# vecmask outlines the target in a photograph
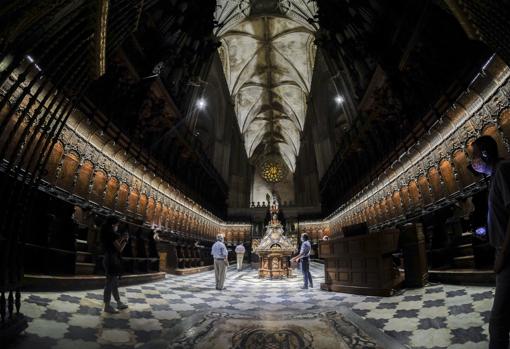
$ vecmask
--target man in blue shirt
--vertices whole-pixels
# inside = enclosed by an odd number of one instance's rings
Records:
[[[301,249],[299,254],[290,260],[298,262],[301,260],[301,266],[304,278],[304,284],[303,289],[308,289],[308,285],[310,285],[310,288],[313,288],[313,283],[311,274],[309,269],[310,265],[310,260],[311,246],[308,235],[305,232],[301,237]]]
[[[221,290],[225,289],[224,287],[224,283],[226,276],[226,269],[228,265],[228,252],[226,247],[224,243],[224,237],[221,235],[217,235],[217,241],[212,245],[211,255],[213,255],[214,261],[214,265],[216,285],[216,290]]]

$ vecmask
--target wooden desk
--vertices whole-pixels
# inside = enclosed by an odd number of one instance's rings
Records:
[[[322,289],[332,291],[366,295],[383,296],[390,296],[402,281],[398,269],[394,269],[391,254],[397,250],[400,231],[397,229],[388,229],[365,235],[350,237],[339,237],[319,243],[319,256],[325,260],[325,283],[321,284]]]

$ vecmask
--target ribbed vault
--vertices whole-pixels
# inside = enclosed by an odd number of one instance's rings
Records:
[[[300,137],[304,127],[307,105],[306,101],[310,90],[315,55],[314,36],[315,28],[303,21],[284,16],[274,16],[264,15],[250,16],[242,20],[236,15],[228,27],[224,27],[219,35],[221,42],[220,53],[226,78],[235,107],[239,126],[243,136],[247,155],[255,161],[269,154],[279,154],[288,167],[293,173],[300,146]],[[241,7],[237,7],[237,11],[241,11]]]

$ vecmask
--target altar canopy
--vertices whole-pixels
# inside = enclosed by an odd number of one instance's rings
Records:
[[[292,271],[289,265],[289,258],[296,250],[296,246],[288,237],[284,235],[284,230],[282,225],[278,218],[278,204],[275,200],[271,208],[271,212],[272,218],[267,227],[266,232],[259,245],[254,252],[260,256],[259,278],[279,278],[292,276]]]

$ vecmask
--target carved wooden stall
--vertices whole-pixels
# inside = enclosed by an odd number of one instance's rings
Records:
[[[140,225],[130,224],[122,228],[120,232],[126,232],[129,234],[130,238],[122,254],[123,268],[126,273],[145,273],[159,271],[159,257],[154,236],[154,231],[151,229]]]
[[[213,241],[207,241],[203,240],[199,241],[190,239],[183,239],[168,233],[161,233],[158,242],[158,249],[160,257],[160,269],[168,273],[179,275],[186,275],[212,269],[213,265],[213,260],[210,254],[211,248]]]
[[[385,229],[366,235],[347,237],[338,236],[326,241],[320,241],[319,246],[319,254],[325,263],[325,283],[321,284],[321,288],[325,290],[358,294],[380,296],[390,296],[395,288],[402,282],[398,269],[393,266],[392,253],[397,250],[399,234],[399,229]]]
[[[509,98],[510,94],[509,69],[499,57],[495,56],[483,67],[483,73],[474,80],[471,89],[462,94],[452,107],[443,114],[442,122],[435,125],[420,141],[420,145],[403,154],[379,180],[366,187],[362,195],[356,196],[340,208],[323,222],[333,227],[332,231],[336,234],[343,226],[367,221],[375,227],[404,221],[407,214],[421,213],[422,209],[432,210],[449,204],[449,199],[483,190],[484,184],[467,169],[472,141],[481,135],[490,135],[497,141],[502,157],[508,157],[510,148],[510,107]]]
[[[160,257],[160,267],[163,271],[174,274],[182,275],[195,273],[211,269],[213,265],[213,259],[211,255],[211,249],[212,245],[215,241],[217,233],[225,236],[225,243],[229,252],[229,260],[235,259],[234,249],[236,244],[249,242],[250,238],[251,225],[246,224],[223,224],[219,225],[215,228],[209,223],[200,218],[196,218],[195,221],[188,224],[190,230],[186,232],[180,232],[176,230],[167,230],[159,232],[158,244],[157,244]]]
[[[34,227],[30,228],[26,238],[28,252],[25,259],[26,272],[34,274],[72,275],[101,273],[100,242],[97,232],[106,215],[113,214],[125,217],[125,229],[130,232],[131,239],[124,253],[125,269],[128,273],[147,273],[159,270],[158,254],[152,237],[154,229],[165,232],[176,238],[176,261],[171,268],[184,270],[212,264],[205,247],[197,249],[194,244],[210,247],[210,243],[220,231],[227,236],[226,243],[232,245],[249,240],[250,225],[224,223],[194,202],[125,152],[107,136],[101,133],[95,124],[90,123],[83,113],[76,111],[64,127],[59,140],[51,151],[47,165],[47,173],[41,185],[42,190],[34,198],[35,205],[45,209],[37,211],[39,215],[32,220]]]
[[[489,135],[495,139],[502,157],[508,158],[510,154],[510,70],[498,56],[493,56],[483,67],[480,74],[474,79],[470,86],[441,116],[441,122],[434,124],[427,133],[420,137],[420,141],[405,151],[378,177],[322,221],[301,222],[299,226],[300,233],[311,232],[319,226],[328,227],[331,238],[341,233],[343,227],[363,222],[367,222],[371,230],[378,230],[410,222],[423,222],[425,237],[420,238],[420,243],[427,244],[429,267],[454,268],[478,268],[478,263],[486,269],[490,264],[477,262],[476,257],[478,246],[472,229],[484,225],[486,209],[483,204],[486,191],[486,182],[469,171],[467,167],[472,150],[472,142],[481,135]],[[484,216],[476,224],[461,231],[450,232],[452,223],[438,225],[437,222],[453,222],[456,218],[451,216],[457,206],[462,204],[467,200],[478,201],[477,216]],[[432,254],[436,249],[429,240],[439,237],[445,234],[446,246],[440,246],[442,254],[450,257],[441,261]],[[423,275],[412,282],[416,284],[423,284]],[[491,260],[491,251],[487,250],[484,261]],[[437,275],[433,269],[430,277]],[[423,269],[422,260],[417,264]]]
[[[211,164],[205,161],[202,149],[195,140],[190,145],[178,131],[179,146],[165,148],[160,159],[178,159],[181,148],[192,154],[185,161],[195,163],[197,171],[189,171],[187,166],[160,165],[141,148],[140,134],[127,136],[116,127],[139,118],[140,104],[132,103],[136,98],[130,98],[108,86],[89,88],[100,77],[99,86],[110,74],[114,57],[125,54],[130,47],[135,50],[144,45],[123,45],[126,39],[136,40],[133,32],[154,37],[154,32],[140,24],[143,16],[156,10],[157,1],[128,0],[121,2],[94,2],[72,1],[43,4],[35,2],[23,4],[14,2],[0,9],[3,21],[0,27],[0,157],[2,161],[0,189],[4,198],[0,218],[0,341],[27,326],[20,311],[24,263],[31,272],[69,274],[94,272],[93,255],[97,253],[97,225],[93,218],[85,222],[72,219],[73,209],[83,208],[99,218],[111,214],[126,217],[126,222],[143,222],[143,231],[149,231],[154,225],[163,230],[176,223],[169,216],[169,207],[173,205],[187,211],[187,225],[180,221],[178,234],[201,233],[203,238],[213,236],[222,222],[208,211],[188,200],[181,190],[191,183],[204,190],[202,196],[214,204],[209,207],[223,213],[226,190],[220,176]],[[189,102],[191,85],[185,83],[196,69],[216,48],[210,36],[196,34],[197,40],[190,40],[190,31],[182,29],[183,21],[168,21],[183,12],[180,4],[165,3],[165,16],[159,16],[160,39],[171,35],[175,40],[161,40],[165,50],[171,53],[166,71],[173,74],[151,81],[150,91],[159,88],[159,94],[183,103]],[[164,133],[174,127],[178,112],[168,116],[155,108],[148,113],[160,117],[158,127],[143,125],[131,128],[136,133],[158,130]],[[154,254],[147,233],[133,237],[130,250],[134,258],[153,258]],[[190,27],[191,32],[212,30],[212,20],[196,21],[202,17],[188,10],[183,18],[189,23],[199,24]],[[130,67],[134,75],[146,71],[146,63],[136,60]],[[106,107],[94,99],[91,91],[99,91],[106,101]],[[214,5],[194,7],[197,11],[214,12]],[[197,216],[202,220],[202,230],[190,224]],[[183,184],[174,178],[172,171],[178,171],[187,183]],[[133,270],[153,269],[134,261]],[[178,62],[173,58],[183,55],[189,58]],[[23,251],[25,240],[28,250]],[[168,156],[168,148],[174,153]],[[153,139],[152,134],[144,139]]]

